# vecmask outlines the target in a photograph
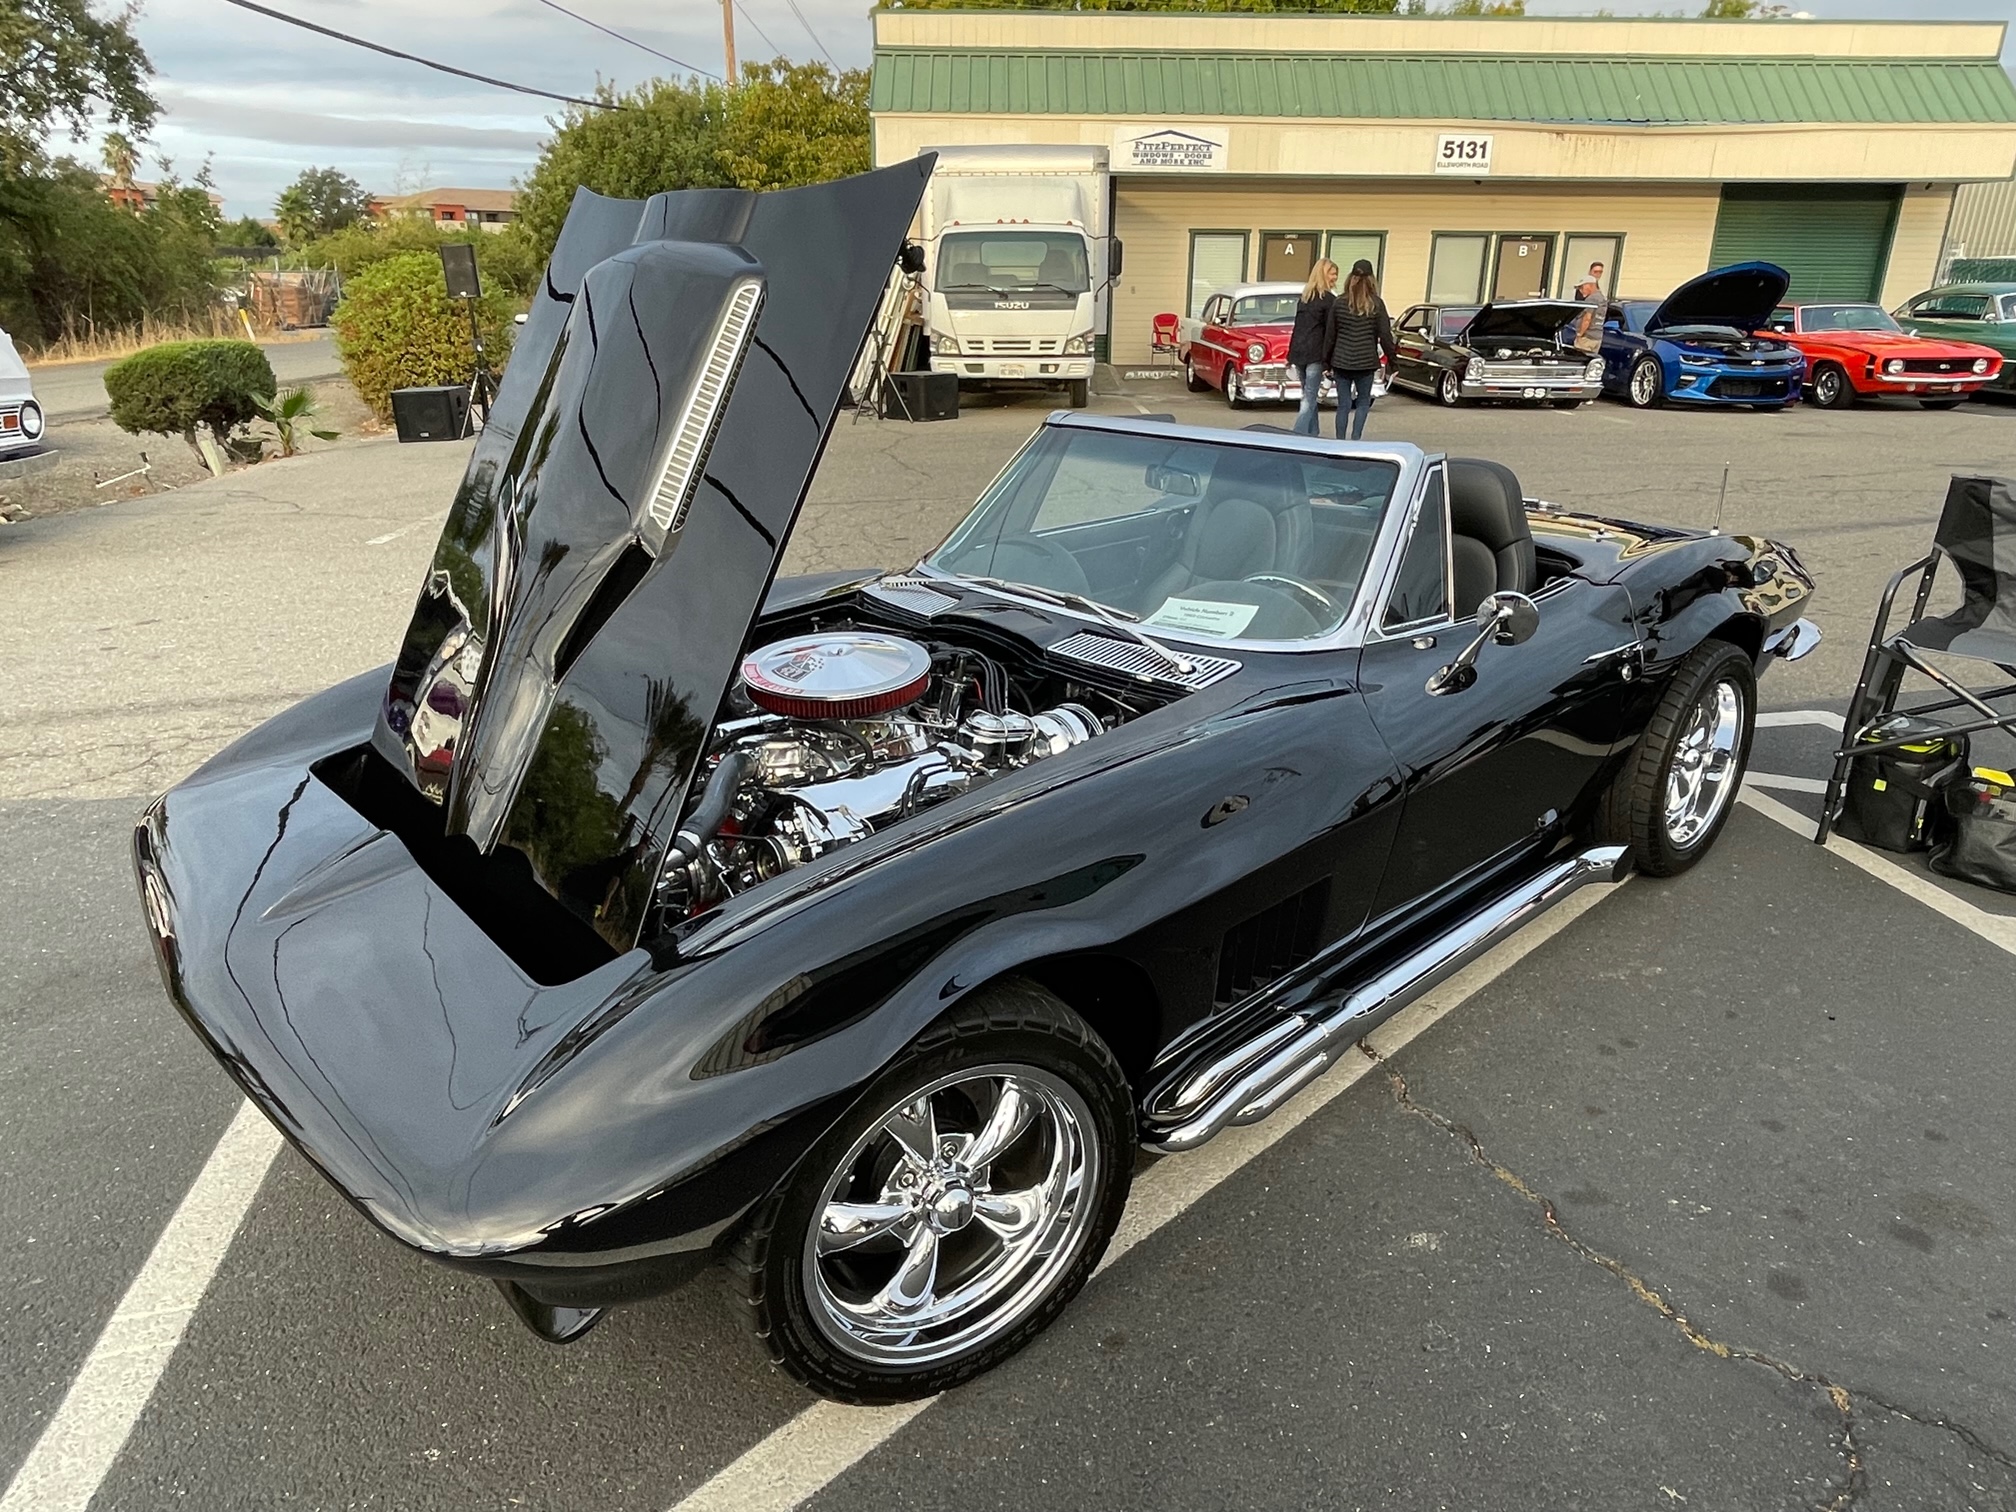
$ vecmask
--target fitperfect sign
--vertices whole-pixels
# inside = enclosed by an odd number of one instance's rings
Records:
[[[1224,172],[1229,153],[1229,128],[1187,125],[1121,127],[1114,130],[1111,167],[1114,172]]]

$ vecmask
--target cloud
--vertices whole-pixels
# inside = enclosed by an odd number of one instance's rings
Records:
[[[222,99],[169,84],[156,90],[168,118],[181,127],[206,127],[209,134],[244,141],[329,148],[364,147],[420,152],[449,148],[524,156],[528,150],[536,150],[549,134],[543,130],[471,125],[379,115],[364,117],[253,104],[237,99]]]

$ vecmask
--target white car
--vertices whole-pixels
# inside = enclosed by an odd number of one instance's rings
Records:
[[[0,329],[0,457],[39,446],[45,430],[43,411],[34,397],[30,377],[8,334]]]

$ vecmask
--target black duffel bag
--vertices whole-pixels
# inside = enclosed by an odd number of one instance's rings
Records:
[[[1977,769],[1948,783],[1943,790],[1944,832],[1928,858],[1929,867],[1939,874],[2016,894],[2016,784],[2007,773]]]
[[[1941,786],[1965,772],[1968,755],[1967,737],[1951,735],[1942,723],[1900,714],[1879,722],[1865,733],[1862,741],[1874,743],[1914,736],[1910,743],[1892,751],[1855,757],[1851,762],[1843,810],[1835,829],[1845,837],[1897,853],[1924,850],[1935,841],[1944,816],[1940,804]]]

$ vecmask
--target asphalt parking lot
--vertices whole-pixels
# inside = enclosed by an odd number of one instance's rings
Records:
[[[2016,902],[1801,833],[1883,576],[1923,549],[1951,471],[2010,471],[2016,405],[1749,414],[1445,411],[1397,396],[1375,409],[1369,434],[1508,462],[1533,494],[1606,514],[1707,525],[1729,464],[1725,529],[1789,540],[1820,579],[1821,650],[1769,675],[1748,797],[1713,857],[1683,879],[1592,891],[1413,1008],[1281,1116],[1145,1173],[1118,1253],[1058,1325],[1000,1371],[919,1411],[817,1408],[745,1340],[723,1290],[706,1282],[615,1317],[567,1350],[536,1342],[483,1286],[421,1263],[378,1237],[290,1151],[216,1168],[235,1095],[167,1006],[141,935],[124,845],[146,797],[270,711],[389,656],[459,471],[462,449],[370,441],[154,497],[0,529],[0,602],[13,607],[0,684],[0,1249],[14,1285],[0,1317],[0,1512],[70,1508],[1095,1508],[2016,1509],[2016,1127],[2003,1110],[2016,1047]],[[942,535],[1048,407],[1033,399],[979,403],[947,425],[840,421],[787,566],[902,565]],[[1212,424],[1288,418],[1160,389],[1099,399],[1113,413],[1168,410]],[[149,1257],[198,1174],[201,1244]]]

